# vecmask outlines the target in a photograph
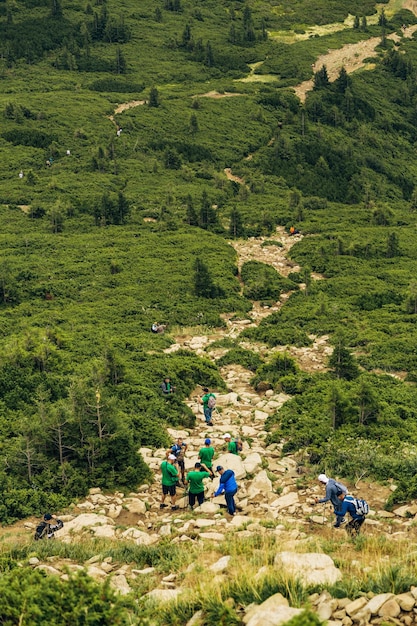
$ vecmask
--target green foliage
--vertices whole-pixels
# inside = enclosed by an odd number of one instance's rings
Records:
[[[250,370],[255,372],[262,364],[262,360],[258,354],[249,350],[240,347],[236,347],[231,349],[224,355],[217,360],[217,364],[221,367],[231,364],[236,364],[241,365],[246,368]]]
[[[282,292],[291,290],[294,286],[293,282],[283,277],[271,266],[257,261],[249,261],[243,264],[241,271],[241,278],[244,283],[244,295],[249,298],[255,300],[264,300],[268,299],[276,301]]]
[[[286,626],[322,626],[324,623],[319,618],[316,614],[311,611],[305,611],[299,615],[295,616],[286,622]]]
[[[124,625],[129,623],[128,614],[129,603],[123,600],[110,589],[109,581],[101,584],[95,582],[84,574],[71,575],[68,581],[63,582],[60,578],[53,576],[47,576],[43,572],[17,568],[0,576],[0,590],[3,600],[0,610],[0,621],[4,624],[16,624],[23,615],[27,626],[34,626],[43,624],[46,616],[49,624],[54,625],[60,624],[65,625],[73,624],[75,619],[79,624],[81,619],[84,624]]]

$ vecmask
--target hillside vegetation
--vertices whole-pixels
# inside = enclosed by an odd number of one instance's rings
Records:
[[[292,396],[267,419],[268,444],[283,444],[282,455],[301,451],[309,472],[326,470],[352,479],[395,480],[397,487],[386,503],[387,508],[416,497],[417,265],[416,239],[417,37],[405,36],[403,26],[417,23],[416,15],[395,3],[377,7],[369,2],[269,2],[220,0],[119,0],[0,0],[0,241],[0,521],[4,524],[64,507],[94,488],[128,491],[153,478],[138,448],[163,448],[170,443],[167,426],[193,428],[196,416],[187,403],[199,384],[227,392],[220,368],[231,364],[250,369],[253,388]],[[381,38],[364,71],[348,74],[342,67],[336,80],[330,83],[325,65],[312,76],[312,67],[318,55],[373,37]],[[277,226],[302,232],[288,254],[295,271],[281,271],[270,260],[239,259],[230,241],[259,237],[268,249],[284,245],[275,238]],[[293,355],[323,337],[334,349],[329,361],[319,371],[302,366]],[[222,360],[183,344],[178,352],[168,350],[180,335],[217,334]],[[265,313],[238,336],[222,336],[228,320],[254,320],[256,306]],[[171,403],[160,395],[159,384],[168,374],[178,388]],[[344,23],[336,33],[302,37],[310,27]],[[311,77],[314,85],[302,104],[292,88]],[[149,332],[153,321],[168,325],[164,335]],[[80,578],[80,594],[95,592]],[[226,612],[209,623],[229,623]]]

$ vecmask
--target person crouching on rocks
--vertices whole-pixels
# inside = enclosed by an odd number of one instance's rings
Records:
[[[46,513],[43,518],[43,521],[37,526],[34,538],[36,540],[46,539],[51,539],[55,538],[55,532],[61,529],[64,525],[62,521],[55,516],[50,514],[51,513]]]
[[[235,477],[235,473],[231,469],[226,470],[221,466],[217,466],[216,470],[220,475],[220,483],[217,491],[210,497],[214,498],[224,492],[228,511],[230,515],[234,516],[236,512],[236,507],[234,497],[237,492],[238,486]]]

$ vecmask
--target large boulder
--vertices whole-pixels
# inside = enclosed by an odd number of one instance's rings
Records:
[[[242,479],[246,477],[246,471],[242,460],[240,456],[230,453],[226,453],[217,458],[214,463],[215,467],[217,466],[221,466],[225,469],[230,469],[234,471],[236,479]]]
[[[249,498],[255,497],[259,494],[272,493],[273,488],[271,480],[269,479],[265,470],[261,470],[257,475],[252,481],[250,485],[247,490]]]
[[[287,508],[291,506],[299,504],[299,499],[298,492],[290,492],[273,501],[270,506],[279,510]]]
[[[327,555],[319,553],[304,553],[282,552],[275,555],[274,566],[299,579],[305,584],[317,585],[324,584],[334,584],[341,579],[341,572],[334,564],[333,560]]]
[[[61,538],[81,531],[87,528],[100,525],[106,526],[114,523],[112,519],[104,515],[86,513],[78,516],[64,525],[64,527],[55,533],[58,538]]]
[[[243,463],[245,469],[248,474],[254,474],[258,470],[262,463],[261,455],[257,452],[253,452],[248,454],[244,460]]]
[[[277,626],[284,624],[296,615],[298,615],[303,612],[303,610],[289,607],[288,602],[279,592],[270,597],[259,606],[251,606],[242,621],[248,626]]]

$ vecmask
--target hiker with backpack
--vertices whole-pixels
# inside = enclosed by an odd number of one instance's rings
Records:
[[[237,492],[238,488],[236,480],[234,471],[229,469],[225,470],[222,466],[217,466],[216,470],[220,475],[220,481],[218,489],[210,496],[213,498],[219,495],[224,492],[227,508],[230,515],[234,516],[236,512],[236,507],[234,497]]]
[[[177,460],[175,455],[171,453],[166,460],[161,463],[162,479],[162,498],[160,508],[162,509],[168,506],[165,503],[165,499],[168,494],[170,495],[171,503],[171,510],[177,510],[179,506],[176,506],[176,487],[178,480],[178,470],[175,466],[176,460]]]
[[[341,506],[341,502],[337,497],[342,493],[347,494],[348,490],[346,486],[340,483],[332,478],[328,478],[325,474],[321,474],[317,477],[320,483],[326,485],[325,497],[320,499],[315,498],[315,504],[328,502],[329,501],[333,504],[334,508],[335,514],[340,510]]]
[[[198,457],[202,465],[206,466],[211,475],[211,478],[214,478],[214,474],[212,468],[212,461],[215,453],[214,449],[211,445],[211,438],[206,438],[204,442],[204,446],[199,450]]]
[[[185,482],[185,464],[184,460],[186,451],[188,446],[183,440],[183,439],[179,437],[176,443],[174,443],[170,450],[170,453],[175,455],[179,469],[181,473],[181,478],[184,485]]]
[[[162,393],[166,398],[175,392],[175,386],[172,385],[171,380],[169,377],[165,377],[163,381],[160,386]]]
[[[239,452],[241,452],[243,448],[243,444],[240,438],[236,438],[232,440],[231,436],[228,432],[222,437],[224,438],[227,445],[227,452],[231,453],[235,455],[239,455]]]
[[[50,514],[51,513],[46,513],[43,517],[43,521],[37,526],[36,531],[34,536],[34,540],[49,539],[55,539],[55,532],[61,529],[64,525],[62,521],[55,516]]]
[[[336,523],[334,524],[334,528],[339,528],[344,521],[344,517],[348,512],[352,519],[347,523],[346,528],[347,532],[352,536],[357,536],[368,512],[369,512],[369,505],[364,499],[358,499],[343,492],[339,494],[338,499],[340,503],[340,509],[336,512]]]
[[[189,486],[189,505],[192,510],[197,499],[198,506],[204,503],[205,489],[203,482],[204,478],[210,478],[211,474],[207,466],[204,463],[196,462],[193,470],[187,473],[186,482]]]
[[[208,388],[204,387],[203,389],[204,393],[199,399],[199,403],[203,405],[203,410],[206,424],[210,426],[213,425],[212,420],[212,413],[216,405],[216,398],[214,394],[210,392]]]

